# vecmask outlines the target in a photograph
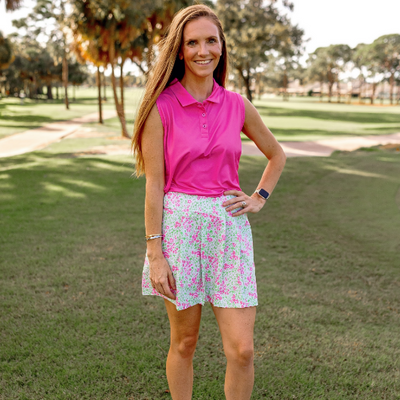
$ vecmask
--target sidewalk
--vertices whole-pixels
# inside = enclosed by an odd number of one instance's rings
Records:
[[[44,148],[51,143],[59,140],[75,132],[85,123],[94,122],[98,120],[98,112],[71,120],[52,123],[39,128],[34,129],[10,136],[0,140],[0,158],[12,156]],[[287,157],[295,157],[316,156],[325,157],[330,156],[335,150],[346,151],[353,151],[362,147],[371,147],[379,145],[392,144],[400,144],[400,132],[389,135],[381,135],[359,136],[326,139],[314,141],[292,142],[280,142],[281,145]],[[98,154],[105,155],[131,155],[130,143],[126,143],[121,145],[101,146],[97,146],[76,155],[81,156]],[[254,143],[250,141],[242,141],[242,154],[253,156],[264,156]],[[103,119],[111,118],[116,116],[116,112],[112,110],[103,111]]]
[[[389,135],[378,135],[351,137],[336,138],[313,141],[293,142],[280,142],[281,145],[287,157],[293,157],[316,156],[325,157],[330,156],[335,150],[346,151],[353,151],[363,147],[371,147],[379,145],[394,144],[400,144],[400,132]],[[242,155],[264,156],[254,143],[246,141],[242,143]]]
[[[24,132],[12,135],[0,140],[0,158],[13,156],[41,149],[47,146],[51,143],[59,140],[73,133],[84,124],[98,121],[98,113],[96,112],[85,116],[66,121],[54,122],[35,129],[28,130]],[[116,111],[110,110],[103,110],[103,119],[108,119],[116,116]]]

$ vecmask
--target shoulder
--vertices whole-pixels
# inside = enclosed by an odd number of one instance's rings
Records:
[[[231,104],[237,104],[241,107],[240,108],[246,111],[249,106],[252,107],[252,105],[247,99],[247,98],[238,93],[221,87],[223,91],[224,100]]]
[[[174,110],[177,106],[178,101],[174,91],[173,84],[164,89],[158,97],[156,101],[157,108],[161,118],[164,125],[168,123],[168,120],[173,116]]]
[[[243,127],[245,121],[246,111],[246,107],[244,99],[239,93],[225,89],[225,88],[221,87],[222,91],[223,91],[221,96],[226,107],[230,109],[232,113],[234,113],[240,121],[241,127]]]
[[[165,102],[169,102],[176,99],[176,97],[174,93],[174,82],[171,83],[171,84],[164,89],[158,97],[157,99],[157,103],[160,102],[160,103]]]
[[[241,97],[242,97],[239,93],[232,91],[229,90],[221,86],[220,87],[221,94],[227,99],[233,101],[241,101]]]
[[[147,130],[162,129],[163,127],[161,119],[160,113],[156,104],[155,103],[150,111],[145,123],[144,129]]]
[[[260,116],[257,110],[253,104],[244,96],[241,96],[244,103],[245,113],[245,123],[250,120],[254,119],[255,117],[256,119],[260,118]]]

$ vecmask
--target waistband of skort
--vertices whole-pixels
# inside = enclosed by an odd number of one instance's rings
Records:
[[[225,208],[228,206],[224,207],[221,205],[224,201],[237,197],[233,195],[223,195],[215,197],[204,196],[192,194],[188,194],[179,192],[167,192],[164,196],[164,209],[169,208],[177,210],[181,209],[181,210],[185,209],[188,211],[193,211],[197,212],[202,211],[209,212],[215,215],[217,215],[221,213],[225,213]],[[230,216],[232,216],[232,212],[239,210],[239,208],[227,213]]]

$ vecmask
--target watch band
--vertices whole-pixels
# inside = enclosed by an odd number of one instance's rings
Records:
[[[256,193],[265,200],[266,200],[270,197],[270,193],[263,189],[264,188],[260,188],[255,191],[255,193]]]

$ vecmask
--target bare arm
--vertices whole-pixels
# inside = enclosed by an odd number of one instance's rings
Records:
[[[163,203],[165,179],[164,172],[163,126],[156,105],[152,109],[148,117],[144,126],[142,140],[142,149],[145,167],[146,178],[145,221],[146,235],[162,233],[162,223]],[[147,253],[150,265],[150,279],[154,288],[160,293],[170,298],[176,299],[169,287],[175,288],[175,282],[170,268],[162,252],[162,238],[147,241]]]
[[[260,181],[256,189],[262,188],[271,194],[275,187],[283,170],[286,160],[286,156],[281,147],[269,129],[265,125],[256,109],[248,99],[244,98],[245,106],[245,119],[243,131],[247,137],[253,141],[262,152],[269,160],[268,164],[264,171]],[[239,204],[244,200],[248,206],[231,215],[237,216],[249,212],[256,213],[262,208],[266,201],[257,194],[253,193],[250,197],[239,191],[233,190],[225,192],[225,194],[232,194],[237,196],[236,198],[226,201],[223,206],[234,204],[225,210],[230,211],[242,206]]]

